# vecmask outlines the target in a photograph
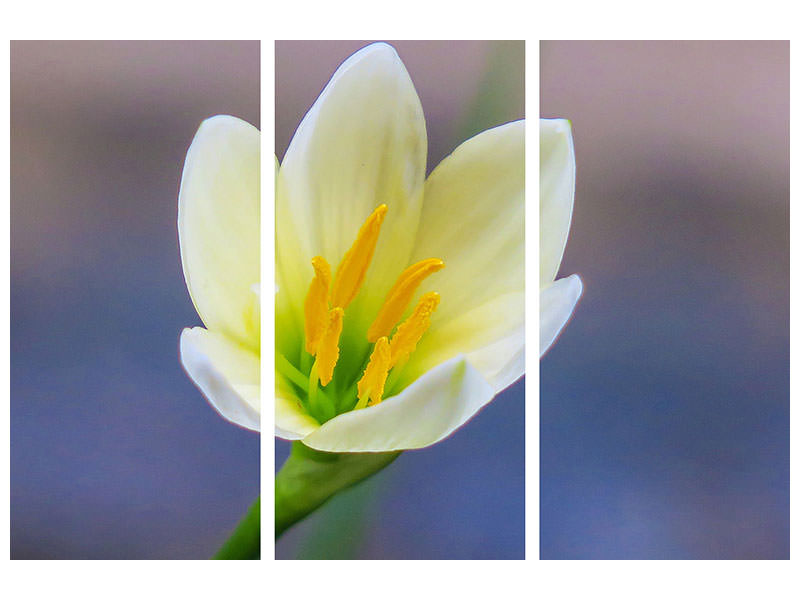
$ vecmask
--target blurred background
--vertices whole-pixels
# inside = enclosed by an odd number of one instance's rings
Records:
[[[403,453],[394,463],[364,483],[340,494],[306,520],[285,533],[276,544],[276,558],[475,559],[524,559],[524,386],[522,380],[501,394],[453,436],[431,447]],[[524,117],[524,42],[492,42],[390,41],[401,57],[417,89],[426,118],[428,138],[428,172],[463,141],[484,129]],[[276,95],[275,150],[281,160],[295,130],[339,64],[369,41],[301,42],[276,42]],[[276,439],[276,469],[288,457],[289,443]]]
[[[585,292],[561,338],[541,361],[541,557],[548,559],[789,559],[789,42],[567,42],[541,42],[541,117],[565,117],[572,121],[577,161],[577,183],[573,224],[560,274],[580,273]]]
[[[11,558],[206,558],[212,555],[259,493],[259,436],[229,424],[213,411],[183,371],[177,354],[180,329],[200,324],[183,281],[176,230],[177,194],[185,153],[201,120],[217,113],[233,114],[259,126],[260,54],[259,42],[26,42],[11,43]]]

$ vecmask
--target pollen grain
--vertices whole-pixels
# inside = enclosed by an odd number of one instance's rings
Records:
[[[335,307],[346,308],[357,294],[364,280],[373,256],[382,224],[387,211],[387,206],[383,203],[370,215],[360,229],[357,238],[351,247],[345,254],[336,271],[331,294],[331,304]]]
[[[390,368],[394,366],[399,362],[406,360],[415,349],[417,344],[430,325],[430,319],[440,300],[439,294],[435,292],[429,292],[423,295],[411,315],[403,323],[398,326],[397,330],[391,339],[390,346],[391,353]]]
[[[444,267],[444,262],[437,258],[430,258],[411,265],[401,273],[396,282],[389,292],[379,312],[368,331],[367,338],[369,342],[375,342],[378,338],[389,335],[402,316],[417,289],[423,280]]]
[[[326,326],[318,345],[316,359],[317,370],[321,385],[325,386],[331,381],[334,369],[339,357],[339,339],[341,335],[343,324],[343,316],[344,312],[341,307],[335,307],[329,311]]]
[[[382,337],[377,340],[365,371],[362,377],[357,384],[358,390],[359,405],[365,406],[369,399],[373,405],[381,402],[384,391],[384,387],[390,366],[390,362],[391,356],[388,338]]]
[[[331,278],[331,268],[322,256],[316,256],[311,261],[315,274],[306,297],[304,307],[305,319],[304,323],[305,329],[305,343],[306,351],[315,356],[319,342],[324,332],[328,320],[329,294]]]

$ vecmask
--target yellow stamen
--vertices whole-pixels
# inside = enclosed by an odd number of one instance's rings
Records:
[[[331,276],[331,268],[322,256],[316,256],[311,261],[315,274],[306,297],[304,306],[305,316],[305,331],[306,351],[316,356],[318,346],[328,321],[328,307]]]
[[[354,243],[344,256],[337,269],[334,280],[331,296],[331,302],[334,307],[346,308],[349,303],[355,298],[363,282],[374,252],[381,226],[387,211],[387,206],[383,204],[376,208],[361,227]]]
[[[338,345],[343,325],[343,309],[339,307],[335,307],[329,311],[326,326],[318,344],[316,358],[316,365],[321,385],[325,386],[331,381],[334,369],[339,357],[339,347]]]
[[[384,387],[390,366],[390,360],[391,356],[388,338],[382,337],[377,340],[368,364],[364,373],[357,385],[359,402],[357,403],[356,408],[363,408],[369,399],[375,404],[381,402],[384,391]]]
[[[445,262],[436,258],[431,258],[416,263],[403,271],[389,292],[383,305],[368,331],[367,336],[368,341],[375,342],[378,338],[389,335],[407,307],[420,283],[427,277],[443,268]]]
[[[439,294],[435,292],[430,292],[423,295],[410,317],[398,326],[397,330],[391,340],[390,346],[391,354],[390,368],[402,360],[406,360],[415,349],[418,342],[430,325],[430,317],[438,305],[440,300]]]

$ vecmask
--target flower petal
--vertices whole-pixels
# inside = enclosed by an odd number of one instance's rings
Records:
[[[401,389],[432,368],[458,354],[464,354],[472,366],[476,368],[498,393],[524,374],[524,292],[512,292],[495,297],[479,306],[452,317],[426,332],[408,363],[403,369],[397,389]],[[432,321],[438,317],[435,312]]]
[[[430,278],[423,287],[438,290],[443,299],[438,314],[458,314],[482,304],[487,300],[504,293],[524,290],[524,121],[516,121],[483,132],[463,143],[434,170],[426,182],[424,204],[414,252],[415,261],[434,256],[445,261],[445,268]]]
[[[252,286],[260,281],[260,242],[259,238],[260,208],[260,133],[255,127],[239,119],[228,116],[216,116],[202,122],[187,153],[179,195],[178,226],[182,263],[187,286],[197,311],[208,329],[221,333],[256,351],[260,348],[258,297],[252,293]]]
[[[375,302],[381,300],[399,273],[407,264],[418,222],[425,171],[427,144],[422,108],[408,73],[394,49],[387,44],[379,43],[364,47],[341,65],[298,127],[280,167],[276,200],[277,265],[282,293],[289,293],[291,306],[300,307],[313,273],[309,260],[316,255],[323,255],[334,269],[355,239],[364,220],[382,203],[389,207],[364,285]]]
[[[575,183],[575,160],[570,121],[562,119],[540,119],[540,287],[548,284],[554,280],[558,272],[565,247],[572,217]]]
[[[302,443],[318,450],[333,452],[377,452],[421,448],[442,440],[462,425],[494,397],[494,390],[463,356],[459,356],[431,370],[399,394],[371,407],[342,414],[327,422],[305,438]]]
[[[236,424],[260,432],[260,363],[259,356],[227,337],[199,327],[183,329],[180,340],[180,352],[182,362],[187,372],[209,402],[224,418]]]
[[[301,439],[320,427],[319,424],[303,410],[294,394],[291,390],[291,386],[287,384],[281,376],[276,373],[275,427],[275,435],[283,439],[292,440]]]
[[[540,293],[540,358],[553,343],[562,329],[569,319],[578,300],[582,293],[583,287],[581,279],[577,274],[560,279],[543,288]]]
[[[409,380],[460,353],[466,354],[468,359],[498,391],[521,376],[524,370],[524,361],[520,359],[524,345],[524,121],[516,121],[484,132],[463,143],[435,169],[426,183],[424,205],[413,260],[429,257],[442,258],[446,267],[425,281],[419,293],[431,290],[439,291],[441,302],[431,321],[431,326],[407,365],[402,378]],[[482,349],[494,348],[493,356]],[[505,371],[508,365],[515,365],[511,372]]]

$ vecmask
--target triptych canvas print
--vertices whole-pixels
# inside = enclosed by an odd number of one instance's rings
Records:
[[[789,41],[264,40],[260,41],[11,41],[10,54],[10,559],[93,559],[712,560],[789,558]]]

